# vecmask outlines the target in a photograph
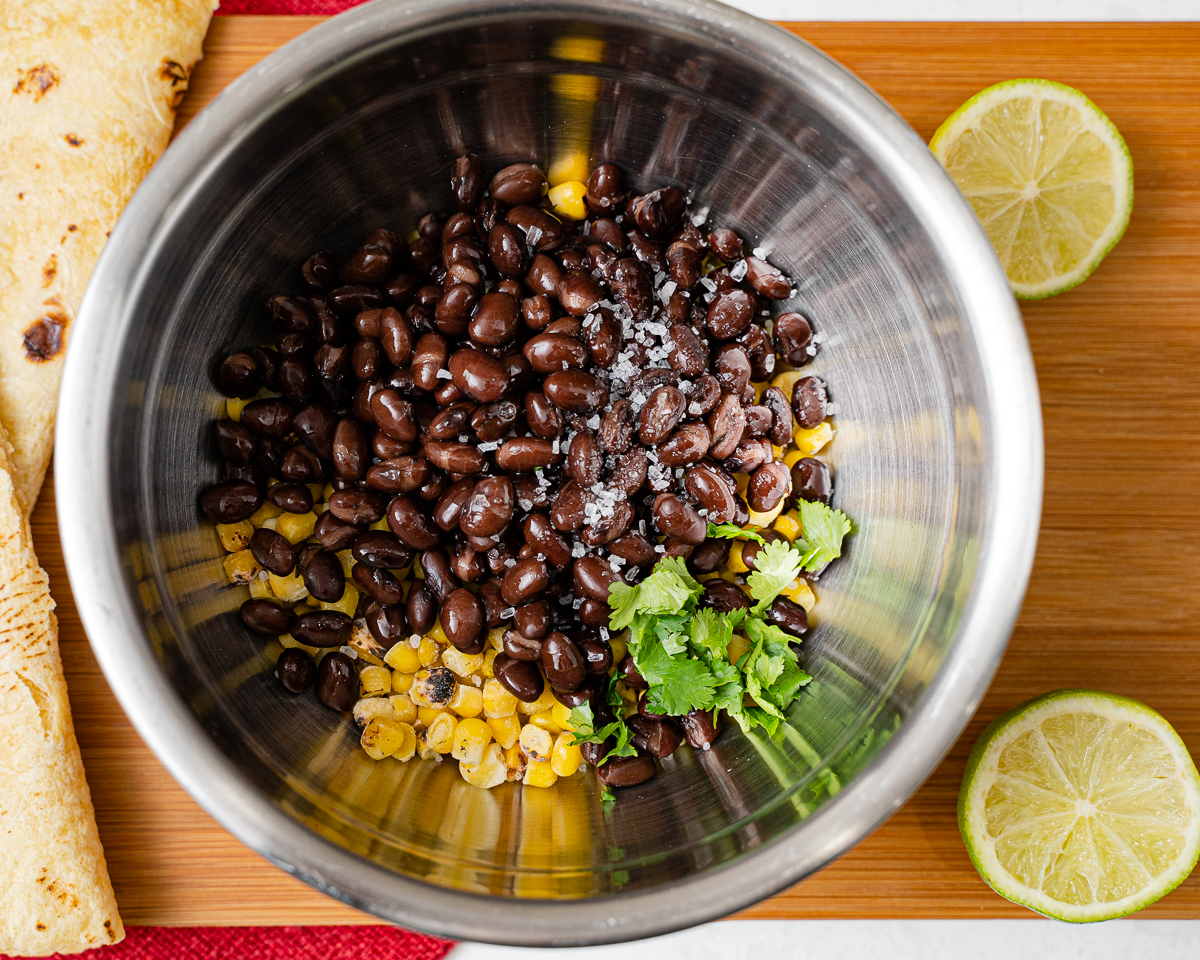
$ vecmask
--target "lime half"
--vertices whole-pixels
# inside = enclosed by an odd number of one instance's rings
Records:
[[[1128,698],[1095,691],[1063,689],[1026,702],[997,718],[983,733],[970,755],[957,806],[959,824],[969,855],[984,880],[1002,896],[1052,918],[1075,923],[1119,918],[1149,905],[1179,885],[1191,873],[1200,852],[1200,776],[1183,742],[1164,718],[1149,707]]]
[[[1086,279],[1125,231],[1133,204],[1132,160],[1122,136],[1103,112],[1077,89],[1047,80],[1017,79],[983,89],[952,114],[936,132],[929,146],[974,207],[995,247],[1016,297],[1038,300],[1070,289]]]

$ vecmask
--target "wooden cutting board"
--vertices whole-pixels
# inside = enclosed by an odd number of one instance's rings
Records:
[[[982,87],[1013,77],[1048,77],[1079,87],[1097,102],[1123,132],[1135,159],[1136,205],[1126,237],[1081,289],[1022,308],[1040,379],[1046,431],[1046,486],[1041,538],[1032,583],[1006,658],[978,714],[952,752],[910,802],[877,833],[821,873],[742,913],[742,917],[1017,917],[1033,915],[993,894],[975,874],[959,838],[955,818],[956,794],[969,747],[989,719],[1023,699],[1059,687],[1096,687],[1140,698],[1159,709],[1200,757],[1200,276],[1200,25],[789,24],[852,70],[890,101],[926,139],[952,110]],[[59,605],[62,645],[76,724],[114,885],[126,924],[291,924],[371,921],[269,865],[220,828],[183,792],[143,745],[113,697],[87,645],[65,575],[57,532],[53,485],[48,482],[34,515],[35,538]],[[282,17],[218,17],[180,113],[180,127],[239,74],[319,19]],[[1200,918],[1200,872],[1143,916]]]

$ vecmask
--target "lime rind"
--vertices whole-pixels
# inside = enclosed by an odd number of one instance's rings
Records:
[[[1112,181],[1114,216],[1073,270],[1052,277],[1039,284],[1025,284],[1010,278],[1010,284],[1016,298],[1032,300],[1044,299],[1067,291],[1082,283],[1096,268],[1124,234],[1132,211],[1134,186],[1132,159],[1122,134],[1100,108],[1080,91],[1059,82],[1033,78],[1023,78],[1006,81],[984,89],[969,99],[946,119],[935,133],[929,144],[931,150],[942,164],[947,165],[947,150],[965,130],[973,129],[979,120],[1003,101],[1025,96],[1043,100],[1056,100],[1075,108],[1090,121],[1088,128],[1110,148],[1114,166]]]
[[[1177,887],[1190,875],[1200,857],[1200,775],[1182,739],[1160,713],[1136,700],[1098,691],[1070,689],[1052,692],[1019,704],[994,720],[978,739],[968,758],[958,802],[958,824],[969,856],[984,881],[1001,896],[1050,918],[1073,923],[1095,922],[1126,916],[1153,903]],[[1018,881],[999,861],[983,821],[984,798],[995,781],[1000,754],[1018,735],[1052,717],[1074,713],[1097,714],[1105,718],[1127,722],[1155,733],[1174,761],[1189,817],[1185,844],[1168,868],[1135,892],[1118,900],[1080,905],[1066,903]]]

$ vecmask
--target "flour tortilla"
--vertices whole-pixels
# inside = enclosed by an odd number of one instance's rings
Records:
[[[22,503],[31,511],[41,487],[52,450],[54,419],[65,351],[77,310],[97,258],[122,209],[170,139],[176,110],[200,51],[216,0],[0,0],[0,225],[0,404],[0,418],[12,444],[13,474]]]

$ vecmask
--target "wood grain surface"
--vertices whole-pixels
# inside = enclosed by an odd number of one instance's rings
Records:
[[[872,84],[926,139],[952,110],[983,86],[1014,77],[1047,77],[1077,86],[1094,99],[1124,133],[1134,157],[1136,189],[1134,214],[1124,239],[1083,287],[1055,299],[1022,307],[1041,385],[1046,434],[1046,483],[1042,530],[1032,583],[1006,658],[975,720],[929,781],[892,820],[844,858],[791,889],[744,912],[743,917],[1031,917],[991,892],[974,872],[957,833],[954,802],[968,749],[988,719],[1025,698],[1059,687],[1097,687],[1142,699],[1159,709],[1200,756],[1200,315],[1200,174],[1200,25],[838,24],[788,25]],[[368,922],[369,918],[316,892],[257,857],[220,828],[176,785],[131,729],[96,665],[74,608],[61,559],[51,482],[34,515],[36,542],[59,605],[63,653],[78,733],[116,892],[127,924],[262,924]],[[181,126],[229,82],[271,51],[317,22],[317,18],[217,17],[180,113]],[[1200,872],[1142,916],[1200,918]]]

